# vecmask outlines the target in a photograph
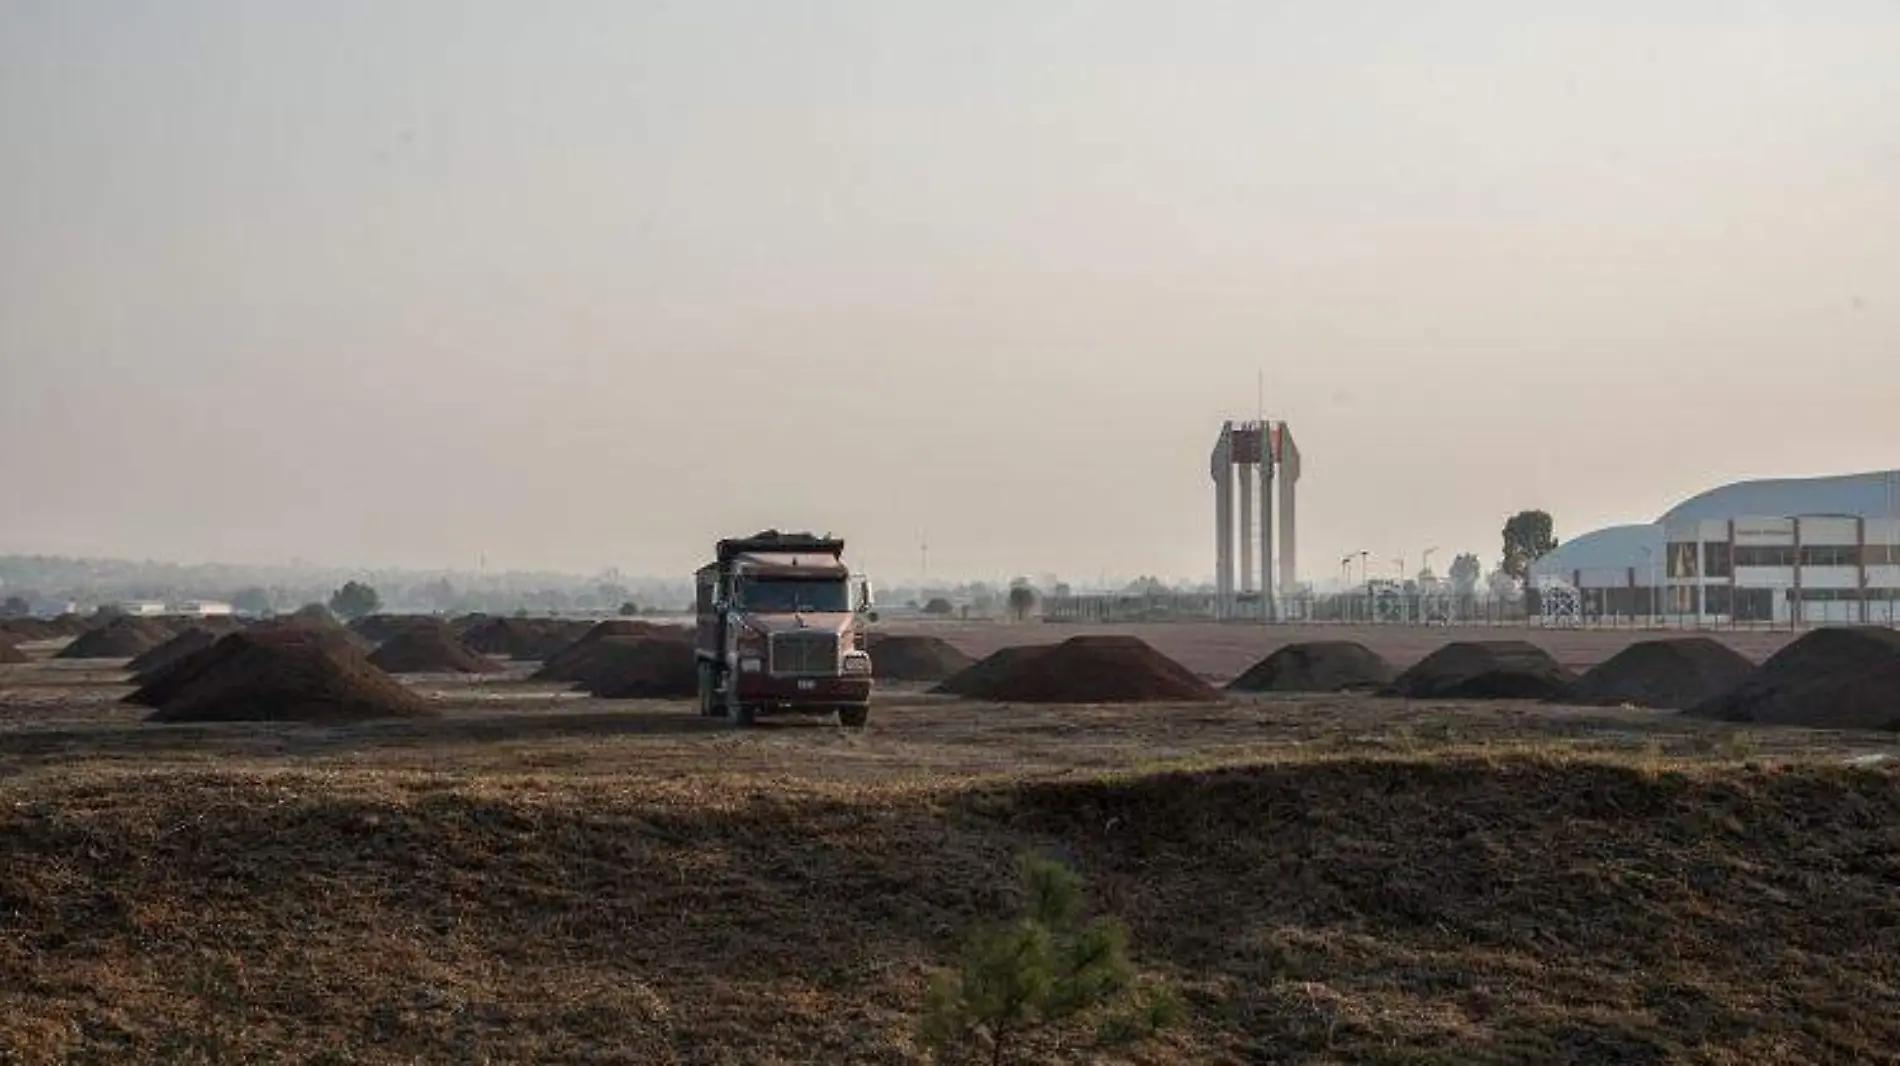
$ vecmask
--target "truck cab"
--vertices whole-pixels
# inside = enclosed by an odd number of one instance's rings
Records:
[[[872,660],[865,649],[867,623],[875,619],[868,581],[852,573],[843,560],[844,541],[827,536],[769,531],[717,542],[714,560],[696,572],[696,650],[700,713],[746,726],[765,714],[836,714],[843,725],[858,727],[867,723],[873,684]]]

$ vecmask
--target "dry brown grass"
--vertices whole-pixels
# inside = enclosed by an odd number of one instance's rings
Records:
[[[736,735],[681,707],[567,700],[515,680],[434,690],[443,720],[340,728],[137,725],[100,678],[68,672],[0,682],[0,1062],[909,1062],[924,979],[969,922],[1003,907],[1012,853],[1028,847],[1068,858],[1092,880],[1097,900],[1131,922],[1138,959],[1185,989],[1191,1016],[1148,1060],[1421,1063],[1584,1061],[1749,1063],[1878,1061],[1900,1038],[1900,774],[1841,765],[1846,752],[1895,752],[1892,736],[1736,729],[1672,716],[1507,706],[1435,706],[1330,698],[1183,707],[1009,709],[904,695],[887,700],[867,733],[801,723]],[[1048,1047],[1039,1061],[1080,1061],[1069,1048]]]

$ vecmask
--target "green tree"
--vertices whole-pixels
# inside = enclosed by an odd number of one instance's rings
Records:
[[[1474,595],[1482,576],[1482,564],[1478,557],[1471,553],[1460,553],[1454,560],[1448,572],[1448,576],[1455,593],[1461,597],[1468,597]]]
[[[10,596],[0,606],[0,618],[23,618],[31,614],[31,603],[22,596]]]
[[[621,604],[618,610],[619,617],[631,617],[636,616],[640,613],[640,609],[637,603],[630,600]]]
[[[1012,583],[1007,596],[1007,602],[1010,612],[1019,622],[1025,620],[1038,601],[1036,589],[1024,582]]]
[[[938,616],[948,616],[955,613],[955,609],[950,600],[944,597],[932,597],[923,605],[922,612],[927,615]]]
[[[968,936],[954,968],[940,972],[929,985],[919,1031],[922,1042],[942,1061],[966,1061],[983,1054],[993,1066],[1016,1061],[1025,1041],[1048,1030],[1072,1030],[1094,1023],[1097,1042],[1103,1045],[1136,1042],[1177,1021],[1178,1005],[1169,989],[1140,983],[1128,954],[1128,931],[1118,922],[1103,918],[1084,922],[1082,880],[1076,872],[1056,861],[1023,854],[1015,862],[1026,902],[1021,913],[1009,923],[979,927]]]
[[[1551,516],[1546,512],[1539,510],[1525,510],[1507,519],[1502,531],[1503,551],[1500,568],[1508,576],[1521,581],[1527,578],[1531,563],[1553,551],[1558,545]]]
[[[381,605],[380,596],[374,588],[364,583],[351,581],[332,593],[328,604],[330,611],[338,617],[346,621],[354,620],[377,612]]]
[[[271,614],[273,610],[273,602],[269,592],[261,587],[249,587],[236,591],[231,598],[232,607],[238,613],[249,616],[263,616]]]

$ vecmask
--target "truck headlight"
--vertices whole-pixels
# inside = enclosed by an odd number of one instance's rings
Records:
[[[762,660],[757,657],[745,657],[740,660],[740,670],[745,673],[759,673],[762,669]]]
[[[862,652],[851,652],[844,656],[841,665],[842,673],[846,675],[864,676],[872,674],[872,663],[869,655]]]

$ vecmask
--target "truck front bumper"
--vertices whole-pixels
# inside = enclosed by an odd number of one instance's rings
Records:
[[[743,703],[765,709],[816,709],[866,704],[870,701],[873,684],[871,677],[855,676],[805,677],[776,677],[766,674],[741,674],[737,675],[737,697]]]

